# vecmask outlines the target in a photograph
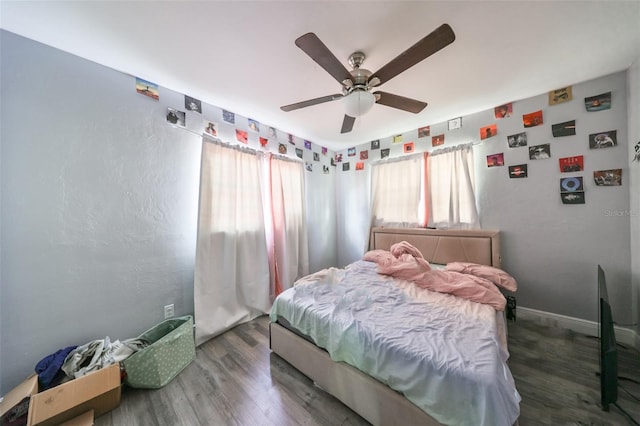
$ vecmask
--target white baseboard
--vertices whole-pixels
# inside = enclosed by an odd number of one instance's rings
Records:
[[[596,322],[533,309],[517,306],[517,317],[527,319],[536,320],[545,325],[567,329],[571,330],[578,333],[594,336],[598,336],[598,323]],[[620,343],[631,346],[640,351],[640,335],[630,328],[615,326],[616,340]]]

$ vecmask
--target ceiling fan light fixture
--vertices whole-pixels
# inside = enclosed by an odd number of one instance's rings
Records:
[[[358,117],[364,114],[370,110],[376,101],[375,96],[369,92],[362,90],[356,90],[345,96],[343,101],[346,114],[352,117]]]

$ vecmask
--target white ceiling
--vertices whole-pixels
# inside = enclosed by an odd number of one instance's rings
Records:
[[[416,2],[384,1],[148,1],[132,2],[110,1],[0,1],[0,24],[2,28],[219,106],[336,150],[469,114],[625,69],[640,57],[640,1],[549,2],[483,1]],[[363,67],[375,71],[443,23],[448,23],[457,35],[454,43],[381,86],[380,90],[428,102],[430,106],[417,115],[378,105],[357,121],[351,134],[339,134],[344,112],[340,100],[291,112],[282,112],[279,106],[340,92],[340,85],[293,43],[298,36],[313,31],[348,69],[347,57],[358,49],[368,55]]]

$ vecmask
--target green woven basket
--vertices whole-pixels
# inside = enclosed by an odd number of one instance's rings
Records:
[[[177,376],[195,357],[195,347],[193,335],[193,319],[191,315],[166,320],[143,333],[138,338],[148,341],[150,345],[134,354],[122,362],[126,373],[124,383],[134,388],[145,388],[154,389],[163,387]]]

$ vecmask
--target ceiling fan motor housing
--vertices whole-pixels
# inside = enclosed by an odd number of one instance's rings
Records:
[[[368,69],[360,68],[366,57],[363,52],[358,51],[350,55],[348,61],[353,68],[350,72],[352,78],[343,80],[343,94],[347,95],[355,91],[368,91],[370,88],[368,84],[369,77],[373,74]]]

